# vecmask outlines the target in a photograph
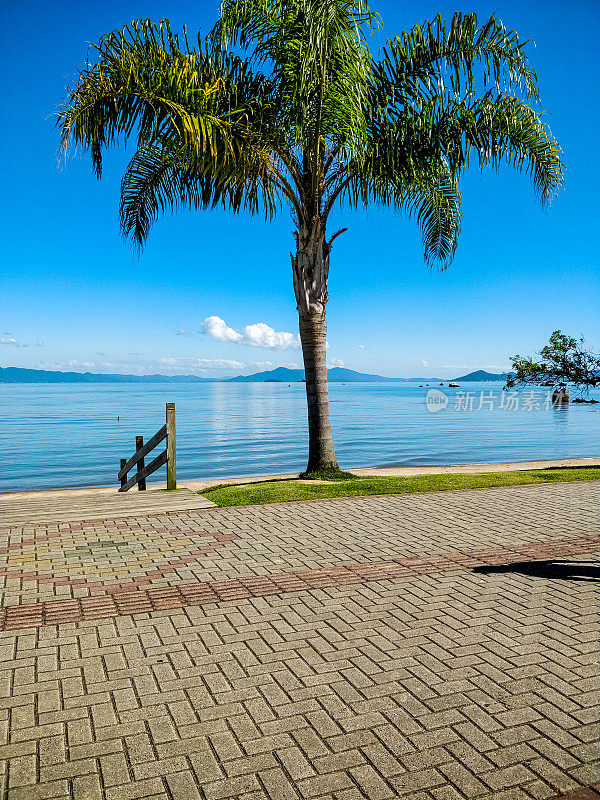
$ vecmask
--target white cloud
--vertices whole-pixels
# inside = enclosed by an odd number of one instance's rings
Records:
[[[242,370],[246,368],[247,364],[235,360],[219,359],[187,358],[182,358],[166,357],[158,360],[158,366],[172,370],[176,373],[187,370],[196,370],[198,371],[218,369],[223,370]]]
[[[430,365],[431,370],[432,369],[472,369],[467,365]]]
[[[260,361],[246,362],[245,367],[254,371],[263,371],[275,368],[276,365],[272,362],[268,360],[264,361]],[[290,366],[288,365],[278,364],[277,366]],[[297,364],[292,366],[297,367]]]
[[[433,365],[429,364],[428,367],[432,370],[440,371],[443,370],[451,371],[455,375],[458,373],[465,373],[478,370],[482,370],[494,372],[507,372],[510,368],[506,366],[496,365],[475,365],[477,366],[469,365]]]
[[[224,320],[217,316],[212,316],[205,319],[202,325],[203,332],[220,341],[229,342],[255,347],[260,347],[273,350],[280,350],[297,349],[301,347],[299,336],[289,332],[277,331],[265,323],[260,322],[245,326],[242,333],[228,326]]]
[[[357,348],[358,350],[362,350],[362,351],[366,350],[366,346],[361,344],[362,345],[358,345]]]
[[[243,343],[257,347],[264,347],[270,349],[277,350],[298,349],[300,346],[300,337],[289,332],[278,332],[264,323],[255,323],[244,328],[244,339]]]
[[[235,330],[227,326],[224,320],[217,316],[210,316],[203,321],[202,328],[204,333],[220,341],[227,341],[241,343],[243,338],[242,334]]]
[[[38,363],[37,368],[47,370],[70,371],[80,372],[87,371],[101,371],[99,363],[92,361],[85,361],[72,359],[67,361],[55,362],[42,362]]]
[[[29,344],[22,344],[18,342],[13,338],[8,336],[0,336],[0,344],[17,347],[27,347]]]
[[[256,371],[273,367],[272,362],[246,363],[235,360],[219,359],[187,358],[163,357],[162,358],[135,362],[131,361],[120,361],[110,362],[106,360],[68,360],[57,362],[41,362],[36,365],[40,369],[81,372],[88,371],[101,374],[132,374],[136,375],[163,374],[171,375],[202,374],[212,373],[221,374],[228,372]]]
[[[345,365],[344,361],[340,359],[336,358],[332,358],[329,362],[329,367],[344,367]]]

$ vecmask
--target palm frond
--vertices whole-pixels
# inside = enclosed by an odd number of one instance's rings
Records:
[[[418,169],[415,162],[406,170],[402,164],[386,158],[382,148],[372,150],[363,159],[351,161],[331,185],[326,210],[328,214],[336,201],[347,203],[350,207],[367,206],[373,202],[383,207],[392,207],[416,219],[421,228],[425,260],[429,266],[437,266],[443,270],[450,264],[454,256],[461,228],[462,210],[461,196],[456,177],[444,162],[422,163]]]
[[[252,213],[264,213],[267,218],[272,217],[281,207],[282,188],[276,170],[263,170],[263,160],[256,159],[253,166],[245,162],[243,170],[239,171],[235,162],[230,161],[216,179],[210,158],[197,158],[195,150],[184,147],[174,147],[168,139],[139,148],[130,162],[121,183],[120,217],[123,236],[131,238],[141,249],[147,238],[151,225],[161,213],[179,208],[206,209],[220,205],[236,213],[242,209]]]
[[[544,204],[548,204],[562,184],[563,176],[560,148],[539,114],[522,100],[491,90],[479,98],[457,99],[452,97],[414,98],[410,109],[387,114],[375,105],[368,127],[368,145],[362,153],[347,163],[337,162],[333,165],[325,185],[329,196],[326,205],[327,212],[338,197],[352,205],[367,204],[373,201],[383,205],[396,204],[399,190],[412,185],[422,186],[423,176],[450,174],[454,184],[473,160],[482,168],[489,166],[497,168],[504,162],[531,175],[536,192]]]
[[[138,148],[156,139],[170,137],[203,156],[212,156],[215,170],[228,158],[238,159],[253,148],[255,140],[250,131],[252,118],[267,111],[270,83],[262,76],[252,74],[247,64],[234,56],[218,58],[203,50],[191,51],[187,42],[181,47],[178,35],[172,33],[167,20],[159,24],[138,20],[122,29],[104,36],[96,47],[97,60],[80,73],[77,83],[69,91],[67,101],[59,114],[62,148],[66,149],[71,143],[91,152],[95,172],[100,176],[102,167],[102,150],[137,133]]]
[[[304,0],[300,2],[285,0],[223,0],[219,19],[210,36],[213,46],[222,48],[238,45],[256,62],[268,64],[269,71],[279,88],[279,100],[289,121],[290,143],[314,150],[320,137],[327,142],[355,142],[364,130],[364,114],[371,68],[371,57],[365,41],[365,33],[377,22],[378,16],[369,10],[368,3],[351,0]]]
[[[486,166],[498,167],[503,160],[518,170],[531,175],[536,192],[544,204],[548,204],[563,184],[562,151],[541,116],[525,103],[514,97],[506,96],[495,98],[486,96],[478,100],[458,104],[453,108],[449,108],[446,120],[440,120],[440,129],[445,128],[447,137],[454,143],[455,152],[460,150],[458,143],[461,138],[466,147],[466,157],[460,151],[457,160],[457,167],[468,164],[468,148],[475,151],[481,170]]]
[[[516,32],[507,30],[501,21],[493,16],[480,25],[476,14],[456,12],[448,26],[439,15],[387,42],[382,58],[375,66],[374,74],[380,95],[380,102],[406,107],[410,106],[413,98],[432,97],[450,92],[455,98],[469,96],[482,80],[485,89],[491,83],[500,91],[509,92],[518,91],[538,101],[537,77],[528,60],[527,51],[528,41],[521,42]]]
[[[443,172],[439,175],[424,175],[420,181],[415,181],[409,186],[402,206],[410,216],[415,216],[421,228],[425,261],[430,266],[436,265],[442,270],[447,268],[454,258],[461,228],[462,208],[461,194],[456,180],[449,171]]]
[[[497,169],[502,162],[531,175],[536,193],[544,204],[548,204],[563,183],[563,172],[560,148],[540,115],[525,102],[515,97],[488,92],[483,97],[464,100],[434,101],[429,100],[422,103],[415,113],[401,115],[393,120],[384,120],[373,124],[373,145],[389,168],[418,169],[419,162],[444,160],[454,175],[460,175],[474,159],[481,169],[489,166]]]
[[[509,31],[493,16],[479,27],[476,14],[456,13],[448,27],[439,16],[389,42],[380,61],[373,64],[371,90],[366,117],[366,141],[363,149],[345,161],[343,157],[334,158],[325,185],[327,214],[338,199],[351,205],[375,203],[400,207],[415,212],[423,229],[426,260],[447,264],[453,255],[460,226],[460,197],[457,180],[473,159],[482,170],[485,166],[498,167],[502,161],[530,174],[537,194],[547,204],[562,184],[561,150],[540,115],[525,100],[538,97],[535,73],[527,61],[527,42],[521,42],[514,31]],[[490,87],[478,98],[475,93],[482,84]],[[523,98],[508,93],[511,89]]]

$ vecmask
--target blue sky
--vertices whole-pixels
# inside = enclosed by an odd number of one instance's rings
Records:
[[[1,214],[4,226],[1,249],[0,365],[79,371],[227,375],[301,363],[289,262],[293,225],[285,213],[272,223],[219,210],[207,213],[181,212],[158,221],[140,260],[120,237],[117,214],[119,182],[128,154],[115,150],[106,159],[103,179],[98,183],[84,154],[59,165],[53,113],[65,95],[64,88],[86,59],[87,43],[137,17],[169,18],[174,26],[207,32],[217,16],[218,0],[102,0],[96,3],[5,0],[1,9],[4,124],[0,128],[3,185]],[[379,208],[339,213],[330,225],[349,228],[332,249],[328,334],[330,363],[391,376],[454,376],[475,368],[506,369],[510,354],[535,352],[555,327],[600,346],[600,258],[596,241],[598,207],[600,104],[597,37],[600,4],[594,0],[564,4],[561,0],[476,0],[465,7],[446,0],[379,1],[371,5],[383,15],[383,36],[392,36],[439,11],[448,18],[457,7],[476,11],[484,17],[494,12],[511,28],[537,43],[530,56],[538,73],[543,107],[552,130],[565,152],[566,186],[547,214],[536,200],[527,177],[506,169],[481,175],[475,167],[463,180],[464,226],[454,264],[443,274],[428,271],[423,262],[418,226]]]

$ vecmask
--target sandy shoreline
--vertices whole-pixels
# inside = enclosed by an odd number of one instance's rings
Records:
[[[600,466],[600,454],[599,457],[488,463],[432,465],[403,467],[393,466],[382,466],[363,468],[347,468],[358,476],[413,476],[430,474],[467,473],[483,473],[555,468],[560,467],[585,467]],[[0,504],[3,498],[13,500],[34,496],[40,499],[60,496],[77,498],[78,496],[94,494],[101,495],[114,495],[118,488],[116,484],[109,487],[86,487],[21,491],[15,492],[0,492]],[[271,480],[296,478],[298,473],[283,473],[270,475],[252,476],[220,477],[215,479],[185,480],[179,482],[179,488],[198,491],[222,484],[238,484]],[[166,483],[148,483],[148,491],[166,489]]]

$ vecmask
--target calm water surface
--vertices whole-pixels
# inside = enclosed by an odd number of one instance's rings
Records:
[[[300,471],[306,466],[307,444],[306,404],[304,384],[266,383],[211,383],[171,385],[157,384],[82,385],[72,384],[0,384],[0,491],[95,485],[115,485],[120,458],[133,454],[136,433],[148,438],[164,424],[165,402],[177,403],[177,467],[180,480]],[[363,384],[335,384],[330,384],[331,415],[338,460],[344,467],[486,462],[600,456],[600,406],[572,405],[556,409],[544,409],[545,390],[537,390],[537,408],[514,410],[500,409],[501,384],[465,384],[458,390],[443,388],[449,397],[448,409],[432,415],[425,406],[426,387],[393,383]],[[470,391],[474,403],[471,410],[456,409],[458,391]],[[478,410],[481,392],[495,400],[491,411],[487,402]],[[152,477],[164,482],[166,471],[164,467]]]

